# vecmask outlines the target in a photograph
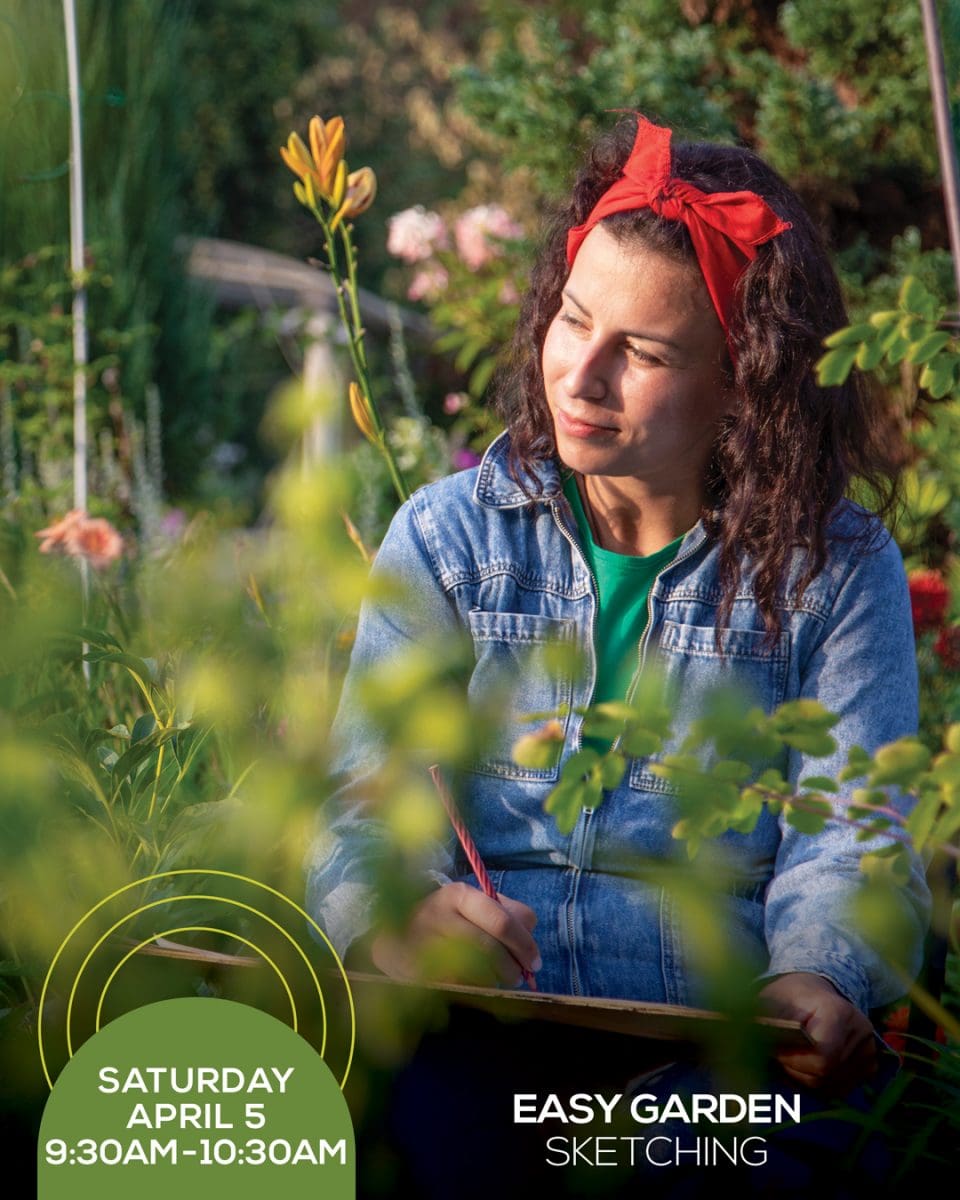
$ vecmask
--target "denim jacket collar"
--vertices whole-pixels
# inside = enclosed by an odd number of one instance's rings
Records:
[[[524,477],[528,487],[526,492],[510,474],[508,464],[510,443],[508,430],[496,438],[487,449],[479,466],[474,491],[474,501],[482,507],[500,509],[518,508],[534,503],[565,504],[558,461],[552,458],[538,462],[536,475],[526,472]],[[685,559],[708,539],[702,519],[698,519],[697,523],[687,532],[674,560]]]
[[[505,509],[525,506],[533,502],[557,500],[562,494],[562,485],[557,461],[552,458],[538,463],[538,474],[525,473],[526,491],[515,481],[509,471],[508,462],[510,444],[509,432],[505,431],[496,438],[487,449],[479,467],[474,493],[474,500],[483,507]]]

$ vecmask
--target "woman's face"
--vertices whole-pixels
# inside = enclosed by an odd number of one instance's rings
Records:
[[[560,309],[548,329],[541,357],[547,402],[553,420],[559,458],[581,474],[636,477],[662,490],[701,485],[721,416],[732,406],[732,396],[724,388],[725,337],[697,266],[679,263],[636,242],[622,244],[599,224],[583,241],[565,285]]]

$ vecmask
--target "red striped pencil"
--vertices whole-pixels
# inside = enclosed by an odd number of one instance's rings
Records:
[[[484,894],[499,903],[494,887],[471,834],[459,816],[453,798],[448,789],[438,765],[429,766],[429,772],[454,830]],[[532,972],[522,966],[523,978],[530,990],[537,991],[536,981]]]

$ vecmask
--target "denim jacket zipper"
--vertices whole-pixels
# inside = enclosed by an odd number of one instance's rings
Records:
[[[653,597],[654,591],[661,578],[669,569],[692,556],[702,545],[704,539],[701,538],[685,552],[679,555],[666,565],[655,577],[648,591],[647,604],[647,622],[638,644],[638,665],[626,695],[626,702],[631,704],[636,692],[645,662],[646,651],[653,620]],[[611,748],[616,749],[620,742],[622,735],[618,735]]]

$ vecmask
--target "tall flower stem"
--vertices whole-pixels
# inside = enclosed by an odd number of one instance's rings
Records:
[[[341,223],[340,230],[346,268],[346,281],[342,272],[333,232],[328,221],[319,206],[313,205],[311,209],[323,232],[324,246],[342,325],[347,335],[348,347],[357,381],[368,407],[375,434],[375,444],[385,460],[394,487],[401,502],[407,500],[410,493],[389,442],[387,430],[371,391],[364,344],[364,332],[359,307],[355,252],[348,228]]]
[[[354,328],[357,332],[359,354],[366,370],[366,358],[363,338],[364,334],[358,302],[358,287],[356,267],[356,255],[351,236],[352,226],[342,223],[339,230],[343,244],[348,276],[348,294],[351,304],[351,314]]]

